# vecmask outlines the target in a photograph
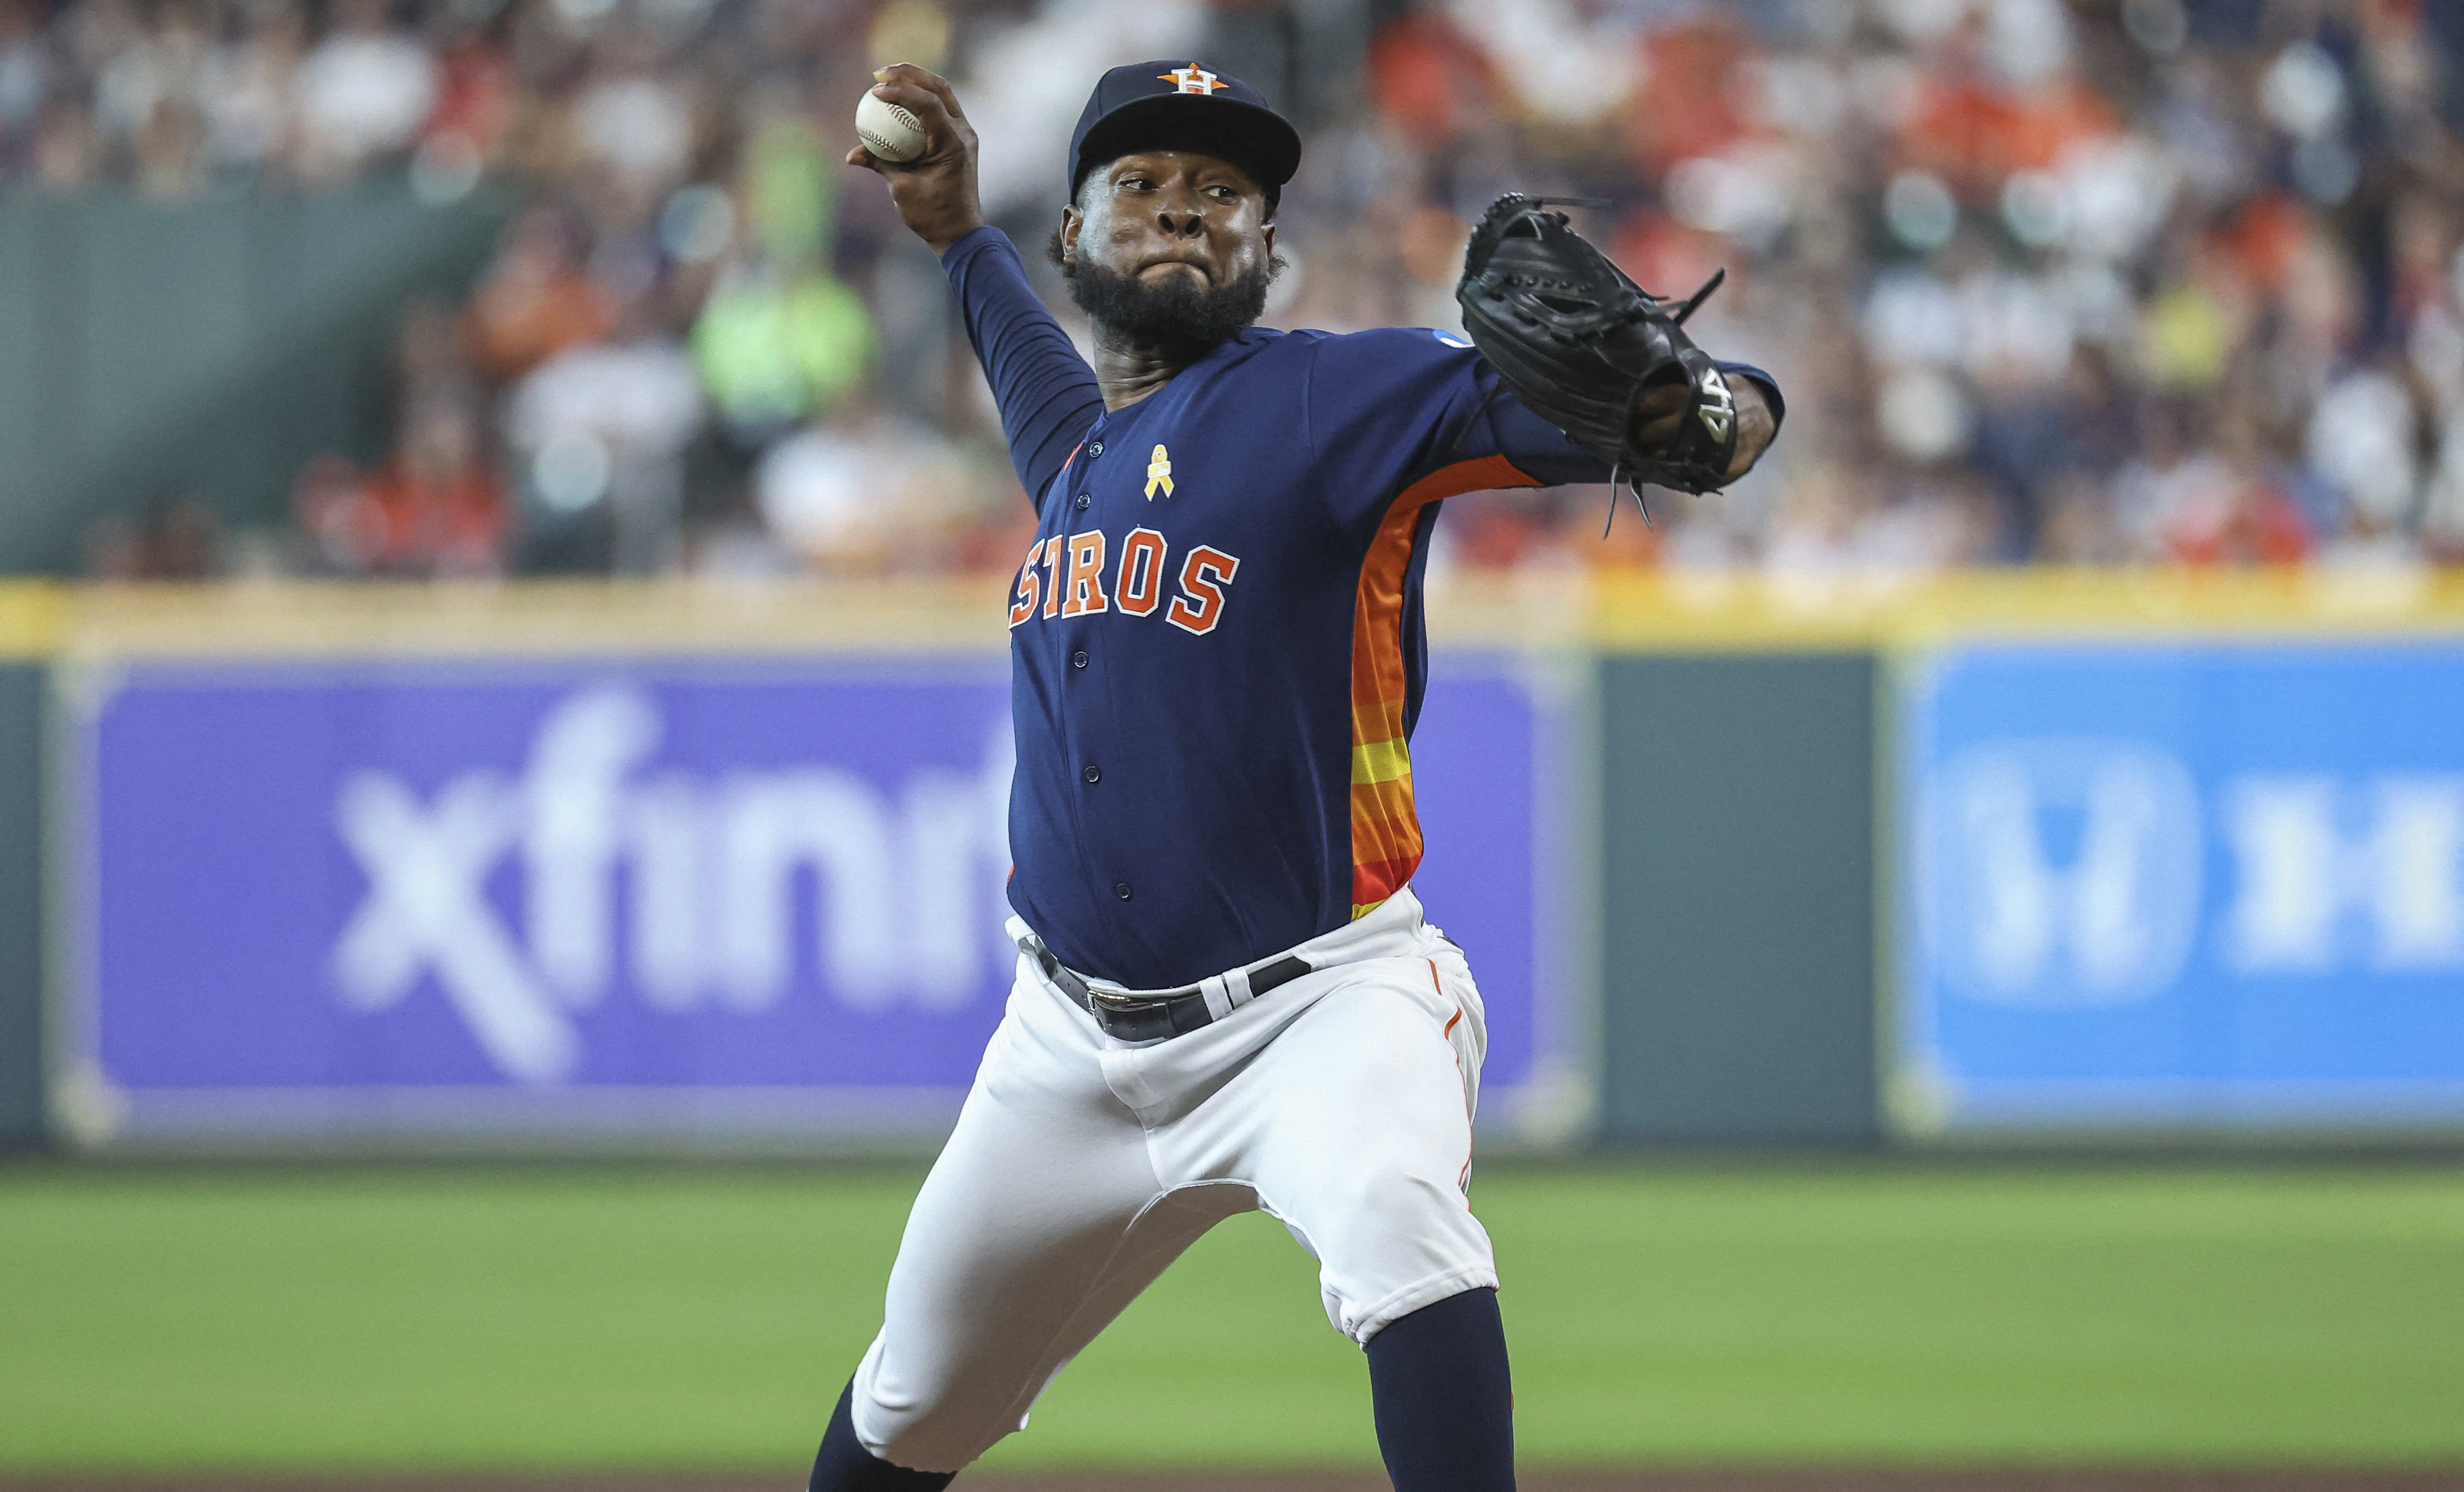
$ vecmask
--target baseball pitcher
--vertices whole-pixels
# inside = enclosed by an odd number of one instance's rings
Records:
[[[1513,1486],[1507,1361],[1491,1244],[1465,1199],[1485,1023],[1464,954],[1427,920],[1410,884],[1422,851],[1409,746],[1425,682],[1420,577],[1441,501],[1472,490],[1609,482],[1710,491],[1744,472],[1774,435],[1783,406],[1766,374],[1705,358],[1681,329],[1685,313],[1639,290],[1542,204],[1510,194],[1478,226],[1459,293],[1471,340],[1421,329],[1280,333],[1255,327],[1277,265],[1275,211],[1302,142],[1253,88],[1196,62],[1162,59],[1111,69],[1098,82],[1072,138],[1053,254],[1094,329],[1091,368],[1034,295],[1012,243],[979,215],[974,133],[948,83],[913,66],[884,68],[871,94],[912,116],[924,139],[905,163],[857,147],[847,160],[882,172],[905,223],[941,256],[1039,524],[1009,597],[1017,763],[1009,818],[1017,980],[955,1130],[915,1201],[888,1286],[884,1323],[827,1425],[812,1492],[937,1488],[1014,1430],[1067,1363],[1193,1240],[1228,1215],[1265,1210],[1316,1260],[1329,1320],[1366,1349],[1381,1452],[1402,1492],[1494,1492]]]

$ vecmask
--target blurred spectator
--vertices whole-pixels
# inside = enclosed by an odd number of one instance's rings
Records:
[[[533,369],[509,393],[503,417],[508,444],[522,472],[526,494],[550,525],[541,536],[551,540],[583,525],[596,536],[579,562],[629,574],[654,573],[681,562],[683,451],[701,423],[702,405],[693,368],[682,346],[653,331],[642,327],[625,340],[571,347]]]
[[[606,293],[584,274],[580,231],[566,214],[549,206],[527,210],[509,230],[503,247],[471,300],[467,320],[473,357],[480,369],[497,380],[512,380],[568,348],[597,340],[613,330],[615,311]]]
[[[356,501],[363,507],[341,522],[356,547],[348,557],[357,573],[396,576],[485,576],[500,570],[508,516],[501,488],[482,458],[478,435],[469,412],[451,402],[426,403],[409,416],[396,458],[356,490]]]
[[[604,45],[606,60],[576,100],[573,117],[578,138],[587,158],[605,172],[615,188],[643,198],[672,183],[689,165],[693,145],[693,121],[686,98],[656,71],[656,43],[637,33],[621,33]]]
[[[1371,46],[1366,71],[1379,113],[1418,147],[1434,150],[1450,146],[1474,128],[1495,121],[1502,85],[1485,52],[1442,13],[1425,11],[1406,14],[1383,28]]]
[[[851,99],[891,53],[952,74],[982,136],[986,206],[1032,249],[1060,207],[1059,161],[1089,82],[1108,59],[1220,50],[1305,123],[1309,153],[1282,206],[1287,271],[1267,312],[1277,326],[1448,325],[1465,225],[1503,188],[1594,198],[1580,222],[1647,287],[1682,296],[1722,266],[1730,279],[1694,324],[1709,346],[1771,366],[1789,392],[1790,431],[1762,470],[1717,498],[1654,497],[1654,525],[1622,520],[1603,542],[1597,493],[1482,494],[1451,502],[1441,527],[1443,565],[1548,571],[1570,565],[1763,566],[1796,577],[1995,562],[2387,565],[2464,559],[2464,19],[2420,0],[1776,0],[1725,7],[1668,0],[1269,0],[1234,7],[1189,0],[855,0],[826,5],[607,0],[0,0],[0,180],[62,191],[122,183],[160,197],[402,175],[431,203],[492,180],[528,200],[463,306],[407,321],[392,450],[364,472],[324,463],[300,477],[304,563],[341,573],[466,573],[502,563],[763,573],[785,561],[843,572],[1014,563],[1023,508],[930,257],[898,229],[878,181],[836,165]],[[123,569],[155,543],[130,531],[104,548]]]
[[[250,8],[251,22],[242,37],[220,44],[207,64],[204,91],[207,156],[215,168],[229,172],[252,171],[290,160],[300,143],[294,106],[295,90],[309,32],[303,7],[295,0],[258,0]]]
[[[838,278],[831,267],[835,185],[819,135],[803,121],[781,117],[767,121],[748,142],[741,191],[735,199],[707,187],[675,195],[661,227],[677,256],[708,259],[718,265],[690,337],[705,387],[732,435],[758,448],[811,416],[825,414],[863,378],[873,350],[875,322],[863,296]],[[710,252],[694,254],[695,240],[707,241]]]
[[[324,37],[301,60],[293,77],[300,143],[299,169],[311,180],[334,180],[353,174],[372,161],[407,150],[437,99],[437,64],[418,39],[391,26],[386,0],[333,0],[331,24]]]
[[[25,0],[0,0],[0,167],[13,174],[24,167],[50,82],[51,69]]]
[[[887,413],[874,412],[802,431],[771,448],[757,472],[756,494],[760,515],[786,548],[826,574],[856,575],[938,570],[957,525],[968,516],[962,499],[971,485],[961,458],[937,432]]]
[[[757,262],[738,262],[721,274],[693,331],[693,349],[703,380],[731,428],[752,438],[777,433],[829,404],[855,384],[867,366],[873,338],[863,297],[828,276],[812,274],[785,283],[775,270]]]
[[[217,578],[224,570],[222,524],[211,507],[197,495],[184,494],[163,498],[137,516],[109,516],[98,520],[87,532],[88,570],[96,579],[112,581],[191,581]]]

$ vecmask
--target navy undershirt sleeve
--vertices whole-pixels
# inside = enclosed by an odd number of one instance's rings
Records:
[[[1778,428],[1784,423],[1786,410],[1784,399],[1774,377],[1756,366],[1740,362],[1721,362],[1719,365],[1725,375],[1732,379],[1741,376],[1751,379],[1759,385],[1766,398],[1773,419],[1773,435],[1775,439]]]
[[[1551,484],[1606,482],[1610,469],[1574,445],[1559,429],[1527,408],[1510,391],[1499,386],[1496,373],[1483,361],[1476,375],[1487,401],[1481,408],[1482,421],[1464,433],[1455,453],[1471,455],[1503,454],[1519,469]],[[1774,436],[1785,416],[1785,405],[1776,382],[1769,373],[1748,364],[1725,362],[1718,364],[1727,376],[1749,378],[1762,388],[1773,418]]]
[[[1314,334],[1306,369],[1304,435],[1337,526],[1363,542],[1385,522],[1391,503],[1417,490],[1423,498],[1446,495],[1420,486],[1428,478],[1448,492],[1469,491],[1466,482],[1505,486],[1606,483],[1612,469],[1573,443],[1563,431],[1525,406],[1474,347],[1459,336],[1424,328],[1387,328],[1338,336]],[[1766,390],[1775,419],[1785,412],[1773,379],[1743,363],[1722,363],[1727,373],[1752,379]]]
[[[970,340],[991,385],[1016,469],[1032,504],[1037,503],[1104,408],[1096,377],[1031,286],[1014,245],[1001,230],[987,226],[973,230],[950,246],[941,262],[960,303]]]

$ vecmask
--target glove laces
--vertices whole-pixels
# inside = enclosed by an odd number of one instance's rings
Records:
[[[1601,538],[1604,541],[1609,538],[1618,505],[1618,485],[1621,478],[1622,463],[1614,463],[1608,488],[1608,506]],[[1648,532],[1656,532],[1639,483],[1630,475],[1624,475],[1622,479],[1628,491],[1632,492],[1638,508]]]
[[[1671,320],[1681,327],[1725,281],[1726,270],[1721,266],[1674,314]],[[1622,460],[1613,465],[1609,487],[1609,500],[1602,535],[1603,541],[1610,536],[1617,507],[1617,486],[1622,469]],[[1636,503],[1648,531],[1656,531],[1639,482],[1627,475],[1624,483],[1634,495]]]

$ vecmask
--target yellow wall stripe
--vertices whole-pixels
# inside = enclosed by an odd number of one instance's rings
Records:
[[[54,582],[35,581],[0,581],[0,659],[24,660],[45,658],[59,648],[67,619],[70,588]]]
[[[2343,636],[2464,635],[2464,568],[2096,569],[2037,567],[1950,572],[1943,575],[1872,574],[1793,578],[1753,572],[1606,571],[1539,589],[1503,579],[1459,578],[1429,607],[1432,643],[1489,647],[1506,640],[1626,652],[1780,651],[1922,647],[1958,638],[2084,637],[2106,641]]]
[[[1709,575],[1644,570],[1553,579],[1543,588],[1507,577],[1456,576],[1431,591],[1431,642],[1441,647],[1659,652],[1897,648],[1966,638],[2089,638],[2106,642],[2464,636],[2464,568],[2371,571],[2008,570],[1792,581],[1747,572]],[[922,581],[741,583],[556,581],[510,583],[126,585],[0,581],[0,656],[319,656],[999,652],[1006,644],[1005,578]],[[1399,737],[1403,700],[1383,682],[1353,701],[1355,743]]]

